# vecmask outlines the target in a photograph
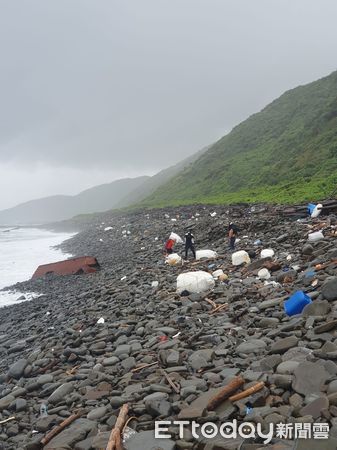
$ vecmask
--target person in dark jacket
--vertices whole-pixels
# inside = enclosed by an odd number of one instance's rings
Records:
[[[235,249],[235,244],[238,233],[238,229],[236,225],[231,222],[230,223],[228,227],[228,231],[229,245],[230,249],[234,251]]]
[[[193,234],[189,231],[185,234],[185,260],[187,260],[188,256],[188,251],[191,250],[194,258],[195,260],[196,256],[196,255],[194,243],[194,238]]]

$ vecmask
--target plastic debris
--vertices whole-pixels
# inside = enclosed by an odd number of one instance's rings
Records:
[[[322,204],[317,204],[317,205],[310,203],[309,203],[307,207],[308,214],[312,217],[310,218],[315,218],[319,216],[321,213],[323,206]]]
[[[314,232],[309,234],[308,237],[309,242],[315,242],[324,239],[324,236],[322,232],[320,231],[316,232]]]
[[[232,254],[232,263],[234,266],[238,266],[245,263],[249,265],[251,261],[249,255],[246,251],[242,250],[240,251],[238,251]]]
[[[170,254],[172,255],[167,256],[165,261],[168,265],[173,266],[177,265],[182,264],[182,258],[176,253]]]
[[[275,254],[274,250],[270,248],[266,249],[263,249],[261,252],[261,258],[264,258],[273,257]]]
[[[311,298],[306,294],[302,291],[297,291],[286,301],[284,303],[284,309],[287,315],[290,316],[299,314],[303,311],[304,307],[312,302]]]
[[[258,278],[263,279],[261,280],[266,280],[270,278],[271,276],[270,272],[265,268],[261,268],[263,269],[259,270],[258,274]]]
[[[44,402],[42,405],[41,403],[40,410],[40,416],[41,418],[49,416],[48,415],[48,408],[46,404]]]
[[[110,226],[108,227],[107,227],[103,230],[105,231],[109,231],[114,229]]]
[[[197,293],[206,292],[214,288],[215,282],[212,275],[207,272],[201,271],[194,272],[190,272],[181,274],[177,277],[177,292],[180,293],[184,291],[187,291],[191,293]]]
[[[124,428],[123,435],[123,444],[124,444],[130,439],[138,433],[133,429],[127,426]]]
[[[197,250],[196,253],[196,260],[205,259],[216,259],[218,255],[217,254],[215,251],[211,250]]]
[[[219,269],[215,271],[212,274],[213,278],[217,279],[221,276],[225,275],[222,269]]]
[[[97,324],[104,324],[105,322],[105,320],[102,316],[97,322]]]
[[[173,232],[172,231],[169,237],[169,239],[175,240],[174,241],[179,244],[182,243],[183,243],[183,239],[177,234]]]

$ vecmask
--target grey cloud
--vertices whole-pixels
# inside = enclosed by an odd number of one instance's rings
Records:
[[[273,0],[98,0],[13,0],[0,2],[0,51],[1,59],[0,82],[0,161],[21,165],[37,162],[58,166],[78,167],[89,171],[91,167],[146,171],[170,165],[213,141],[287,89],[325,75],[337,67],[334,59],[337,30],[335,23],[337,8],[336,0]]]

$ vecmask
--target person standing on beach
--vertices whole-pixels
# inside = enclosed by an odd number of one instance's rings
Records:
[[[230,223],[228,227],[228,232],[229,246],[232,251],[236,250],[235,249],[235,244],[238,232],[238,229],[236,225],[231,222]]]
[[[187,260],[188,256],[188,251],[191,250],[194,258],[195,260],[196,256],[196,255],[194,243],[194,238],[193,234],[189,231],[185,234],[185,260]]]

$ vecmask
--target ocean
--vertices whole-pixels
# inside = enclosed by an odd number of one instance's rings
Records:
[[[72,255],[65,254],[60,250],[52,248],[75,234],[65,233],[59,233],[33,228],[28,228],[0,227],[0,289],[31,278],[36,269],[39,265],[53,262],[68,258]],[[16,303],[24,300],[17,300],[24,294],[27,300],[37,296],[40,293],[25,293],[4,291],[0,291],[0,307]]]

